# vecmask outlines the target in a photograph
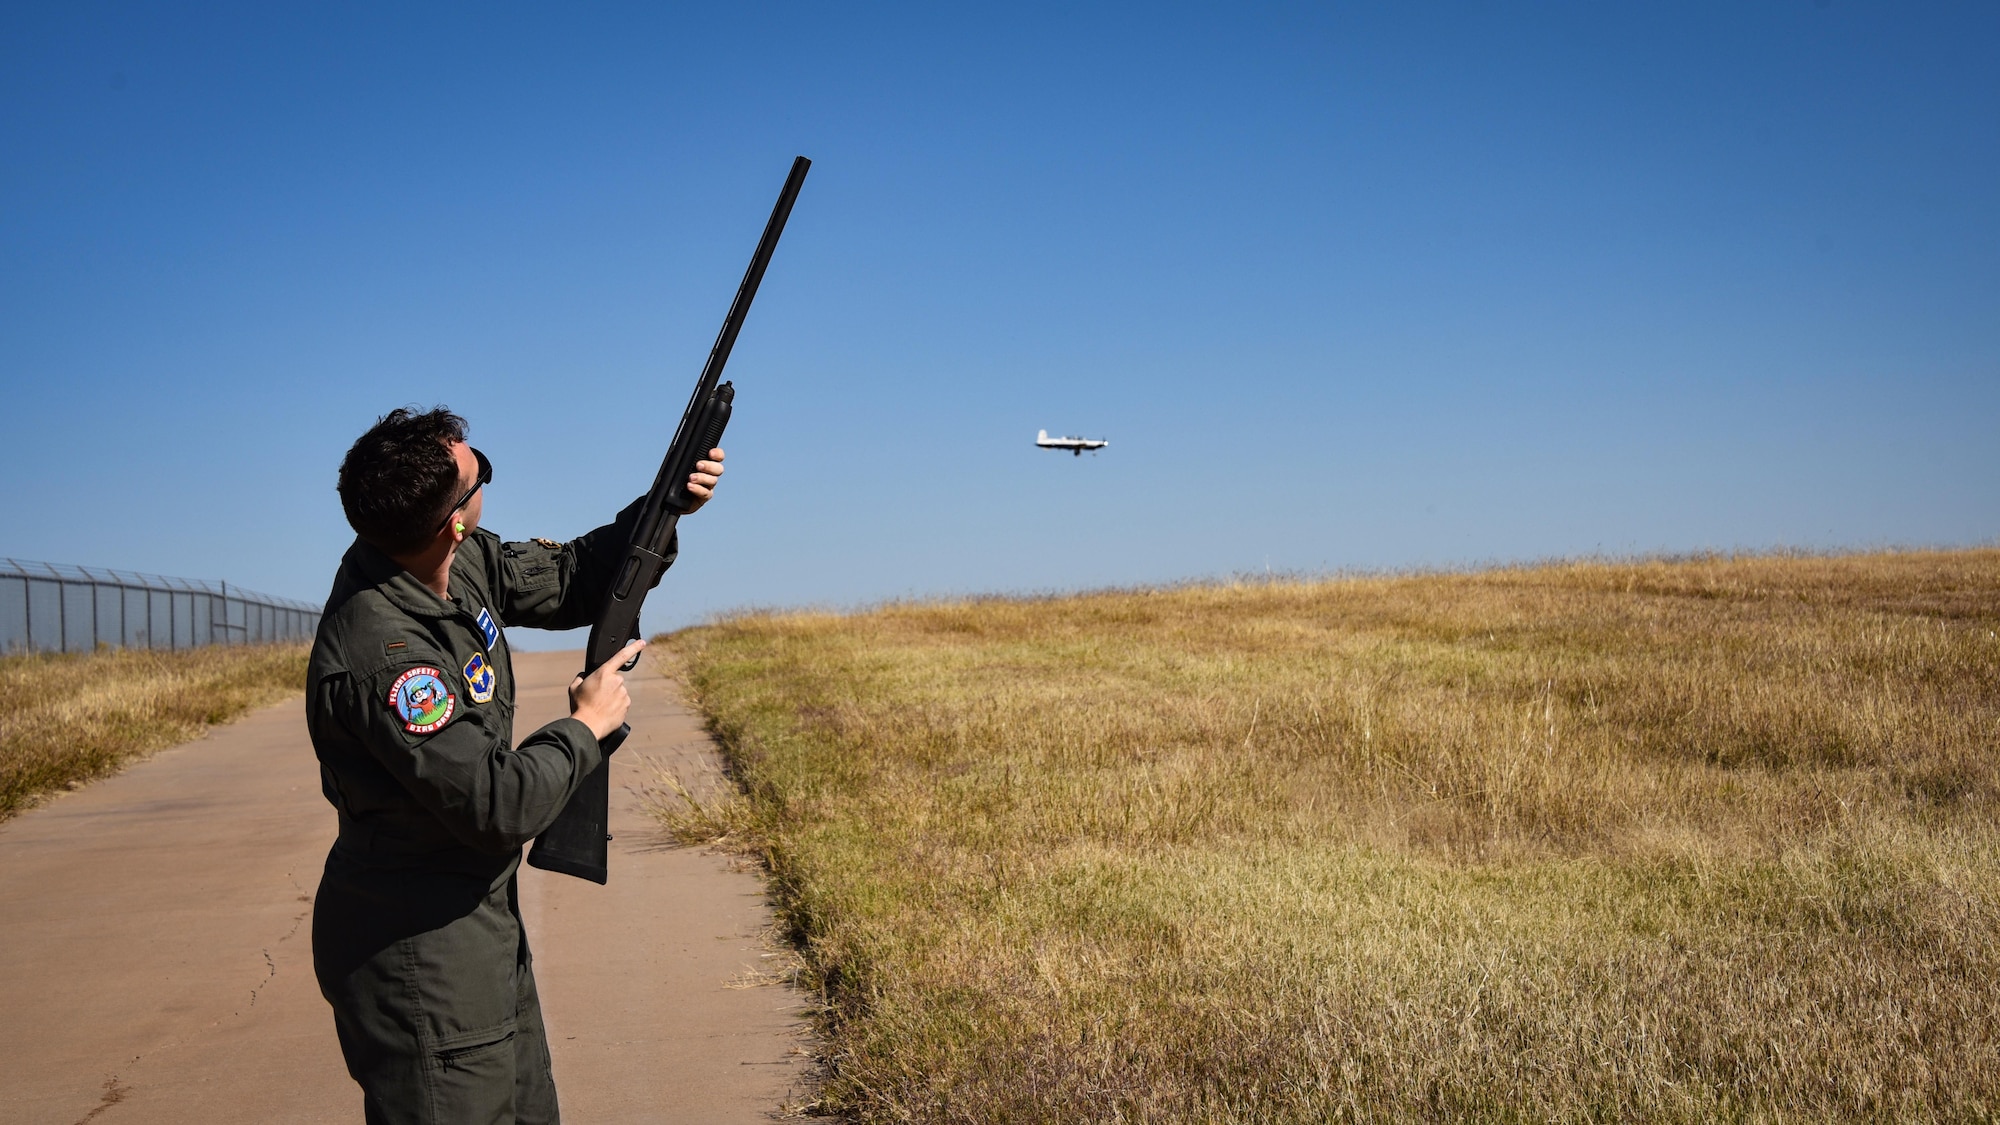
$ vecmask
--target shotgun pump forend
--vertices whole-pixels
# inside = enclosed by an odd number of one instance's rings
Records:
[[[629,640],[638,637],[638,616],[646,592],[656,586],[666,567],[665,555],[679,517],[692,508],[694,500],[688,489],[688,478],[719,443],[731,415],[734,393],[732,383],[724,382],[692,408],[678,441],[668,451],[653,490],[643,504],[635,533],[587,647],[587,673],[615,655]],[[629,632],[619,623],[629,615]]]
[[[688,489],[688,478],[696,469],[696,463],[709,457],[712,450],[718,446],[731,414],[734,394],[732,382],[724,381],[705,401],[696,416],[693,430],[696,436],[686,453],[685,464],[675,467],[672,490],[665,499],[666,506],[676,514],[684,514],[694,503]]]

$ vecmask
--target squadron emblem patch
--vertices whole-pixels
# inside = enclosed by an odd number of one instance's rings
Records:
[[[403,721],[406,730],[412,733],[427,734],[443,727],[455,711],[455,697],[447,688],[440,670],[432,667],[418,666],[406,670],[396,679],[389,692],[388,703]]]
[[[462,669],[468,686],[468,696],[471,702],[479,704],[487,703],[493,698],[496,678],[495,673],[483,654],[475,653],[465,664]]]
[[[485,640],[486,646],[490,651],[497,643],[500,636],[500,631],[488,609],[482,607],[477,617],[476,622]]]

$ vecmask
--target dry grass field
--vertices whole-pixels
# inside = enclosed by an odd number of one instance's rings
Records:
[[[743,616],[672,636],[746,796],[664,814],[687,839],[726,837],[767,861],[828,1014],[826,1109],[880,1122],[1702,1121],[1993,1120],[2000,1108],[2000,550],[1831,557],[1716,558],[892,606],[860,615],[778,614]]]
[[[133,758],[196,736],[207,726],[227,721],[252,708],[302,691],[309,646],[297,646],[209,647],[179,651],[110,650],[78,655],[21,655],[0,657],[0,820],[14,814],[44,793],[112,772]]]

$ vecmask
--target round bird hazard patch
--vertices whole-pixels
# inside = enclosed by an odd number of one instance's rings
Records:
[[[455,710],[456,699],[446,686],[440,669],[419,665],[404,671],[395,681],[389,692],[388,702],[403,721],[406,730],[412,733],[429,734],[445,725]]]

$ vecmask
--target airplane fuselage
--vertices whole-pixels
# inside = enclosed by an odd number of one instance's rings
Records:
[[[1094,451],[1109,445],[1108,440],[1076,437],[1064,437],[1050,438],[1046,430],[1040,430],[1036,441],[1037,447],[1050,449],[1067,450],[1079,457],[1084,450]]]

